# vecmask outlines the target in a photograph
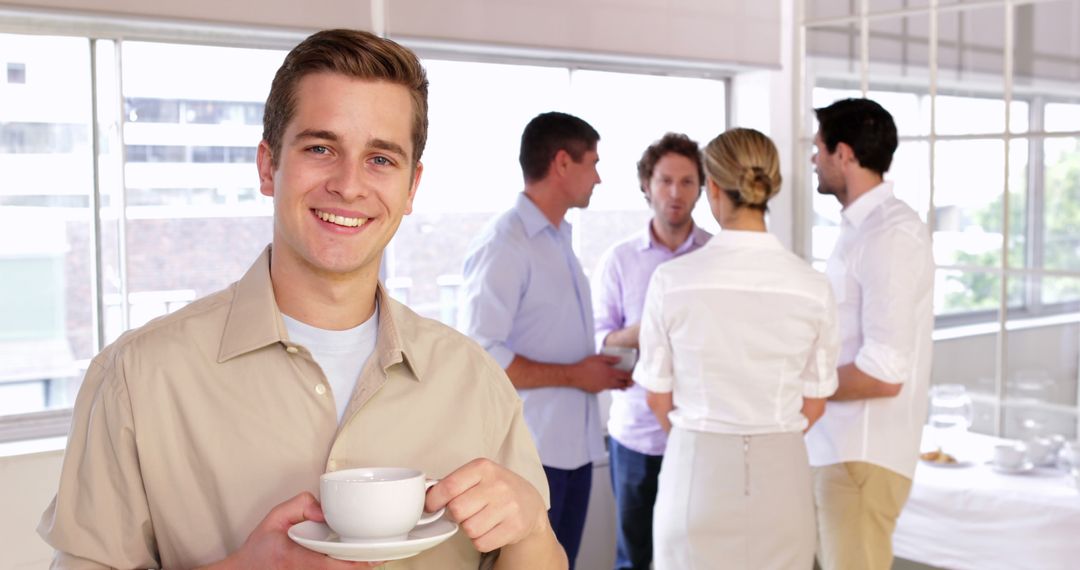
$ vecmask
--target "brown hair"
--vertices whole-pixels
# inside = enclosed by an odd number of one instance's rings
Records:
[[[768,137],[756,130],[744,128],[736,128],[726,131],[711,141],[704,150],[705,168],[709,178],[725,191],[736,207],[745,207],[765,211],[768,200],[779,192],[781,183],[778,152],[774,144]]]
[[[428,123],[428,83],[425,71],[412,51],[390,40],[359,30],[335,29],[321,31],[309,36],[289,52],[274,78],[265,107],[263,121],[263,139],[269,144],[272,157],[275,161],[280,153],[284,131],[295,113],[297,84],[308,74],[320,72],[336,73],[359,79],[380,80],[404,86],[408,89],[412,100],[413,114],[412,138],[414,163],[419,161],[426,143]]]
[[[670,153],[686,157],[694,163],[698,175],[699,187],[704,184],[705,178],[698,144],[686,135],[668,132],[661,139],[648,146],[637,164],[637,172],[641,191],[645,192],[652,177],[656,165],[662,157]]]
[[[555,111],[540,114],[532,119],[526,126],[522,133],[519,157],[524,179],[528,183],[543,180],[547,175],[551,164],[559,150],[565,150],[575,162],[581,162],[586,151],[595,150],[600,137],[598,133],[589,123],[575,116]]]

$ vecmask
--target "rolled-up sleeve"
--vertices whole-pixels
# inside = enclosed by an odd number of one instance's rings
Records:
[[[640,358],[633,374],[634,381],[650,392],[664,393],[673,391],[674,378],[673,357],[671,344],[663,312],[664,288],[663,268],[659,268],[652,276],[647,290],[639,337],[640,351]]]
[[[825,301],[823,307],[817,336],[813,344],[806,366],[803,371],[801,377],[803,384],[803,396],[807,398],[825,398],[835,393],[838,387],[837,363],[840,345],[836,303],[830,288],[826,285],[824,289]]]
[[[602,347],[607,336],[611,333],[625,327],[625,315],[622,304],[621,280],[618,273],[618,267],[614,253],[614,249],[609,249],[602,258],[594,274],[595,276],[592,284],[593,298],[595,338],[597,347]]]
[[[503,369],[507,368],[516,355],[507,344],[516,314],[528,281],[527,256],[516,251],[512,246],[497,239],[487,239],[472,251],[466,258],[463,274],[462,297],[462,331],[482,346]]]
[[[37,533],[56,550],[52,568],[73,569],[118,568],[160,568],[156,553],[157,548],[140,470],[131,409],[122,366],[111,350],[98,356],[88,369],[77,399],[57,494],[43,515]]]
[[[858,369],[886,383],[903,383],[912,376],[917,343],[916,308],[919,298],[926,293],[918,289],[929,280],[920,266],[896,261],[922,258],[926,250],[925,237],[914,229],[902,227],[873,234],[865,245],[854,267],[855,277],[859,282],[862,293],[861,328],[863,335],[863,342],[854,360]]]

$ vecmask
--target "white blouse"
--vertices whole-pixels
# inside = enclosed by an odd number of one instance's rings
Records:
[[[808,423],[801,411],[803,397],[824,399],[837,389],[836,365],[839,347],[836,308],[828,279],[786,249],[771,233],[724,230],[712,238],[702,249],[661,265],[651,277],[640,332],[641,357],[634,373],[634,381],[653,393],[673,392],[674,410],[669,417],[672,424],[684,429],[717,433],[746,435],[803,431]]]

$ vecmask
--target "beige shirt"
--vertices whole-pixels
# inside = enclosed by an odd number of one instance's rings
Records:
[[[238,548],[272,507],[306,489],[318,496],[319,476],[325,471],[364,466],[411,466],[439,479],[475,457],[488,457],[528,479],[548,501],[547,481],[522,416],[522,405],[505,373],[477,344],[442,324],[419,316],[378,289],[381,310],[375,351],[362,371],[340,425],[326,378],[307,350],[288,339],[270,281],[268,248],[239,283],[122,336],[93,360],[78,395],[58,493],[40,521],[39,534],[57,550],[54,568],[187,568],[215,562]],[[448,541],[413,558],[386,564],[387,569],[478,568],[481,556],[460,530]]]

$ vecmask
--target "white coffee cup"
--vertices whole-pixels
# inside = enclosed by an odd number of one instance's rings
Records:
[[[1036,465],[1053,465],[1056,461],[1056,450],[1054,442],[1049,437],[1037,437],[1027,441],[1026,446],[1027,449],[1026,454],[1027,459]]]
[[[1026,447],[1021,443],[1017,442],[1007,443],[999,444],[994,447],[994,451],[993,462],[996,466],[1007,469],[1015,469],[1024,466]]]
[[[1059,459],[1062,467],[1070,469],[1080,469],[1080,441],[1070,441],[1064,443],[1059,453]]]
[[[611,356],[617,356],[621,359],[613,367],[623,371],[631,371],[635,365],[637,360],[638,352],[636,348],[616,346],[604,346],[601,350],[601,354]]]
[[[423,472],[414,469],[378,467],[349,469],[326,473],[320,477],[321,504],[327,524],[338,534],[343,542],[404,539],[413,528],[420,524],[427,524],[441,517],[445,509],[432,513],[424,513],[423,508],[427,489],[438,482],[426,478]]]

